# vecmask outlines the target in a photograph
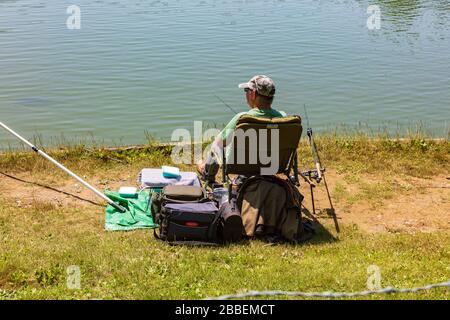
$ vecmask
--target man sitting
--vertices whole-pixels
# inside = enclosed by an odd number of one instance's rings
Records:
[[[283,180],[275,175],[263,175],[248,176],[244,174],[245,178],[236,180],[240,182],[235,201],[236,209],[240,214],[242,220],[240,223],[243,227],[244,234],[248,237],[260,237],[270,242],[288,241],[295,243],[304,240],[306,235],[301,215],[301,204],[303,197],[295,186],[287,180]],[[244,89],[250,110],[236,115],[231,120],[215,139],[213,145],[214,155],[210,154],[206,161],[198,164],[198,170],[208,182],[213,182],[218,171],[219,167],[218,161],[224,153],[224,148],[233,142],[233,137],[240,119],[244,115],[263,118],[275,118],[286,117],[285,113],[273,109],[272,105],[275,93],[275,85],[272,79],[263,75],[257,75],[247,82],[239,85],[239,88]],[[257,144],[255,140],[245,144],[245,151],[251,152],[252,143]],[[295,131],[300,139],[301,126]],[[231,160],[226,153],[227,164],[231,163],[227,160]],[[236,152],[242,152],[241,148]]]
[[[268,118],[283,117],[287,115],[283,112],[278,111],[272,108],[272,105],[276,89],[272,79],[264,75],[257,75],[252,78],[246,83],[239,84],[239,88],[244,89],[247,103],[250,108],[249,111],[236,114],[216,138],[213,144],[215,147],[221,149],[227,146],[230,137],[236,129],[236,125],[239,119],[243,115],[249,115],[257,117],[264,117]],[[210,155],[206,161],[203,161],[197,164],[198,171],[209,180],[213,181],[218,171],[218,165],[214,157]]]

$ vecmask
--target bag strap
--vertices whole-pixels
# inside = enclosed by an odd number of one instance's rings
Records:
[[[172,199],[165,197],[163,198],[163,202],[180,203],[202,203],[210,201],[208,198],[204,198],[197,200],[180,200]]]
[[[219,221],[222,216],[220,209],[215,213],[215,217],[211,224],[211,225],[208,231],[208,239],[213,240],[213,239],[217,239],[218,225]],[[216,236],[214,238],[214,234],[215,232]]]
[[[203,241],[165,241],[170,245],[174,245],[172,246],[181,245],[196,247],[203,246],[218,247],[219,245],[219,243]]]
[[[154,236],[155,238],[159,240],[167,243],[170,245],[177,245],[196,246],[219,246],[219,243],[203,241],[166,241],[161,238],[156,231],[156,229],[153,230]]]

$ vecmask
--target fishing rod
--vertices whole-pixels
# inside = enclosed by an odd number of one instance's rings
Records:
[[[313,177],[319,184],[322,179],[322,175],[326,168],[322,168],[321,165],[320,159],[317,151],[317,147],[314,141],[312,129],[310,125],[306,107],[306,104],[304,104],[305,118],[306,116],[307,124],[307,132],[308,142],[310,146],[311,149],[314,162],[315,162],[316,170],[315,169],[316,176]],[[308,171],[310,177],[313,172],[314,174],[314,171]]]
[[[238,112],[233,109],[230,105],[225,102],[225,101],[215,94],[213,95],[226,106],[233,112],[236,114],[238,114]]]
[[[315,165],[315,169],[301,172],[300,175],[308,182],[310,186],[311,196],[312,202],[313,214],[315,214],[315,210],[314,193],[313,189],[315,186],[312,182],[314,179],[318,184],[323,180],[327,194],[330,206],[331,213],[334,221],[335,227],[337,232],[341,232],[338,223],[337,218],[333,204],[328,186],[325,175],[325,169],[326,168],[322,167],[316,144],[314,140],[313,133],[309,120],[306,107],[306,104],[304,104],[305,117],[307,121],[307,132],[308,142],[311,149],[312,154]]]
[[[3,123],[0,121],[0,126],[13,135],[19,139],[25,144],[27,145],[35,152],[51,162],[65,172],[78,181],[98,196],[103,199],[109,204],[117,210],[122,213],[126,212],[126,209],[112,200],[85,181],[77,175],[68,169],[58,162],[53,158],[41,150],[14,131]]]

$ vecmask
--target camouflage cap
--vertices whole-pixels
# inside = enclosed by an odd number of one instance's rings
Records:
[[[260,95],[269,97],[273,97],[275,94],[276,88],[275,90],[275,85],[272,79],[264,75],[257,75],[250,79],[248,82],[239,84],[238,88],[244,89],[248,88],[252,90],[254,90]]]

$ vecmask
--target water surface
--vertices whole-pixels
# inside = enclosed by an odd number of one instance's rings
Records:
[[[230,1],[198,0],[161,1],[103,0],[92,1],[70,0],[0,0],[0,119],[28,137],[38,134],[45,143],[52,137],[64,137],[69,140],[92,136],[108,144],[142,143],[147,134],[166,140],[176,128],[192,129],[194,120],[201,120],[208,124],[223,124],[231,118],[232,112],[217,99],[217,95],[237,110],[246,110],[243,93],[236,86],[256,74],[268,74],[275,80],[278,89],[274,107],[290,113],[303,114],[303,104],[308,105],[310,121],[318,131],[344,123],[351,126],[363,122],[374,128],[388,126],[392,129],[404,128],[421,120],[433,135],[446,136],[450,117],[450,1],[438,0],[371,1],[265,0]],[[369,30],[366,25],[368,4],[379,4],[382,13],[381,30]],[[81,9],[81,30],[70,30],[66,28],[67,6],[77,4]],[[15,140],[1,132],[0,143],[4,146]]]

